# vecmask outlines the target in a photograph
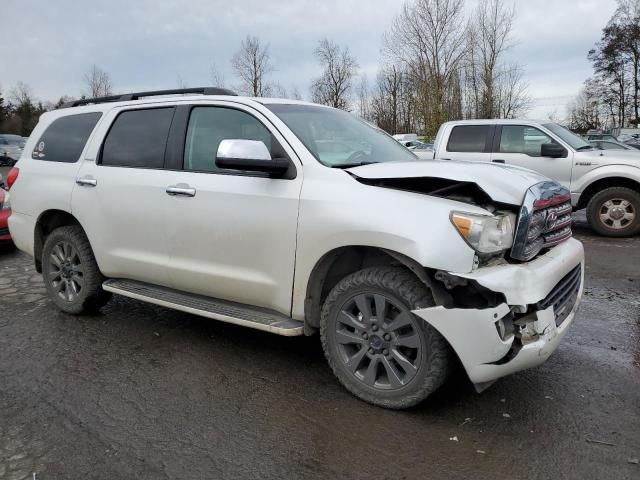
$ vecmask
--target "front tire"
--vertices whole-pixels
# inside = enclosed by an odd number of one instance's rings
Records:
[[[335,375],[345,388],[361,399],[375,405],[395,409],[408,408],[421,402],[444,382],[448,376],[450,361],[450,352],[447,342],[434,328],[413,314],[410,310],[433,306],[434,302],[428,289],[412,274],[402,267],[372,267],[354,273],[346,277],[333,288],[325,301],[321,316],[321,340],[326,358]]]
[[[624,237],[633,235],[640,230],[640,193],[634,190],[624,187],[610,187],[595,194],[588,203],[587,208],[587,216],[590,225],[599,235],[614,237]]]
[[[100,272],[87,237],[79,225],[58,227],[47,237],[43,248],[42,261],[42,271],[45,285],[49,296],[60,310],[70,314],[85,314],[94,312],[107,303],[112,295],[101,288],[104,278]]]

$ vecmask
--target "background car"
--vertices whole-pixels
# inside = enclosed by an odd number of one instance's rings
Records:
[[[12,239],[9,231],[8,224],[8,219],[11,214],[11,206],[9,200],[9,193],[0,187],[0,246],[3,246],[7,244],[12,244]],[[2,180],[0,175],[0,184],[2,184]]]
[[[22,153],[25,143],[24,137],[10,134],[0,134],[0,166],[13,166],[17,161]]]
[[[589,140],[589,143],[598,149],[603,150],[629,150],[634,151],[636,149],[629,145],[624,143],[612,140]]]

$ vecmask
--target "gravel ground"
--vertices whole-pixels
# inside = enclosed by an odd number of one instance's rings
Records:
[[[358,401],[339,386],[325,363],[317,338],[283,338],[117,297],[96,317],[73,317],[58,312],[48,300],[40,278],[28,257],[12,250],[0,253],[0,479],[48,479],[201,478],[410,479],[418,478],[531,479],[640,479],[640,239],[606,239],[593,236],[578,218],[577,235],[584,242],[587,254],[586,295],[575,323],[556,353],[543,366],[502,379],[480,395],[460,373],[418,408],[404,412],[386,411]]]

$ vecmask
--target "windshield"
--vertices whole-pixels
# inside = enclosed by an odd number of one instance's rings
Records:
[[[394,161],[414,161],[419,160],[416,156],[383,131],[371,126],[358,118],[342,110],[318,106],[290,104],[269,104],[265,106],[276,114],[292,131],[313,155],[323,164],[330,167],[346,167],[374,163]]]
[[[549,124],[544,124],[544,126],[559,137],[565,142],[570,145],[573,149],[578,150],[593,149],[593,146],[582,138],[569,130],[555,123],[547,123]]]

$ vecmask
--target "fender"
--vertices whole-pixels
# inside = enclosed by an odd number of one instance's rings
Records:
[[[576,166],[574,166],[574,178],[572,181],[571,189],[572,193],[582,193],[588,186],[601,179],[617,177],[624,178],[640,183],[640,154],[639,156],[639,167],[622,164],[609,164],[594,168],[583,175],[582,175],[575,179],[576,170]]]

